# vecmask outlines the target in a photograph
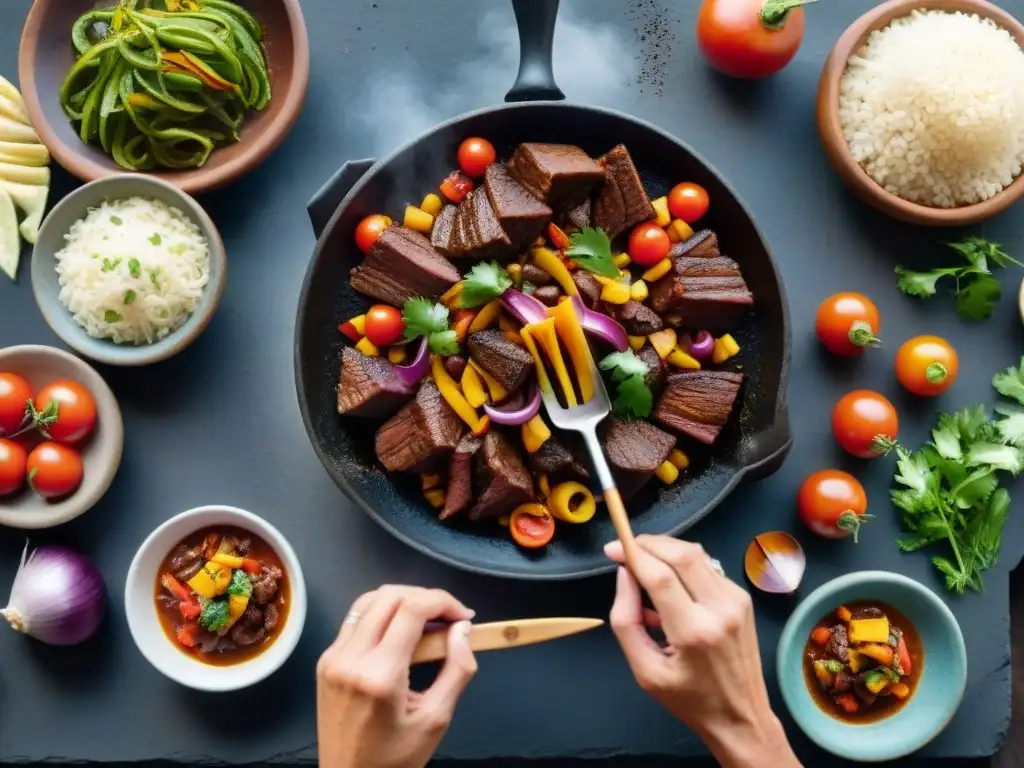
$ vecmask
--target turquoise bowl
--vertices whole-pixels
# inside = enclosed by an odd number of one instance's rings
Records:
[[[777,652],[778,680],[785,703],[797,724],[819,746],[842,758],[864,762],[880,762],[904,757],[920,749],[941,733],[956,713],[965,692],[967,673],[967,656],[962,632],[953,614],[943,601],[929,589],[906,576],[882,571],[865,571],[846,575],[828,582],[811,593],[800,603],[783,629]],[[860,725],[842,722],[823,712],[815,702],[805,680],[803,652],[810,633],[818,621],[841,604],[864,600],[876,600],[889,604],[908,618],[921,639],[924,663],[916,690],[910,699],[896,714],[879,721]]]

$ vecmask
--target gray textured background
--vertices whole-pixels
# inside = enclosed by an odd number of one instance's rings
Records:
[[[511,8],[503,1],[303,0],[312,46],[312,77],[306,109],[287,142],[244,182],[201,199],[221,229],[229,253],[231,278],[219,313],[200,342],[171,361],[143,370],[101,369],[122,402],[126,429],[126,455],[113,488],[93,512],[66,527],[34,538],[76,544],[100,565],[111,591],[111,617],[100,636],[78,649],[53,650],[0,631],[0,759],[294,761],[315,758],[313,669],[353,596],[384,581],[442,586],[461,596],[485,620],[524,615],[605,615],[613,592],[609,578],[551,586],[508,583],[452,571],[400,546],[351,507],[318,464],[300,424],[292,377],[292,338],[296,298],[313,243],[303,206],[324,180],[345,160],[377,154],[446,117],[500,100],[514,78],[518,55]],[[784,471],[759,485],[743,488],[692,533],[739,579],[742,551],[752,534],[774,528],[794,530],[808,546],[810,566],[802,593],[840,573],[865,568],[896,569],[941,590],[924,555],[901,557],[891,542],[896,526],[886,498],[892,460],[863,465],[839,454],[829,435],[829,409],[843,391],[864,385],[888,393],[901,411],[903,441],[917,445],[933,423],[933,409],[994,401],[988,377],[1020,355],[1022,333],[1014,302],[1019,272],[1004,275],[1007,293],[995,317],[980,327],[961,323],[947,300],[921,304],[899,295],[890,269],[896,262],[927,263],[944,256],[937,233],[891,223],[853,201],[827,166],[817,142],[813,116],[817,77],[830,45],[871,0],[828,0],[808,9],[807,38],[798,58],[779,76],[762,84],[734,83],[705,69],[692,40],[697,0],[564,0],[556,36],[556,79],[571,100],[611,106],[651,121],[688,140],[731,181],[752,209],[780,264],[790,296],[795,331],[790,397],[795,443]],[[281,672],[253,690],[213,698],[182,689],[150,669],[132,645],[123,617],[123,581],[135,548],[158,523],[181,510],[214,501],[242,506],[268,518],[287,535],[303,560],[310,593],[310,614],[300,648]],[[690,756],[704,751],[694,738],[637,691],[608,631],[481,659],[481,672],[467,693],[439,756],[448,758],[527,757]],[[1006,534],[1003,562],[987,579],[988,593],[950,601],[966,635],[971,660],[967,697],[955,721],[924,755],[979,757],[996,752],[1009,721],[1008,572],[1024,551],[1024,524],[1014,518]],[[804,474],[826,465],[853,468],[865,483],[877,518],[858,547],[810,540],[794,518],[793,497]],[[849,365],[822,356],[812,335],[813,311],[824,294],[843,289],[865,290],[880,304],[887,347]],[[944,334],[957,344],[964,368],[957,386],[937,403],[914,401],[897,390],[890,363],[900,340],[921,331]],[[0,345],[57,342],[36,311],[24,265],[20,286],[0,280]],[[0,73],[15,78],[17,35],[31,0],[0,2]],[[773,696],[774,646],[792,601],[757,598],[758,619]],[[1024,255],[1024,227],[1019,208],[978,230],[1018,256]],[[1,530],[0,584],[10,583],[24,539],[18,531]],[[827,761],[785,719],[798,749],[810,766]],[[55,198],[75,183],[55,168]],[[1019,16],[1024,1],[1002,3]]]

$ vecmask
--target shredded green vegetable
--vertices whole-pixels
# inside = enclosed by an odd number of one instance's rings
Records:
[[[66,114],[78,125],[82,141],[98,143],[118,164],[129,170],[149,170],[155,168],[186,169],[202,167],[217,146],[239,140],[238,132],[247,110],[264,110],[272,96],[260,25],[248,11],[229,0],[120,0],[116,6],[85,12],[74,24],[70,38],[78,56],[61,89],[60,102]]]

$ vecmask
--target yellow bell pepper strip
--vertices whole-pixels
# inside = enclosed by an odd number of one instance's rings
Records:
[[[367,337],[363,337],[356,343],[355,348],[364,355],[368,357],[380,357],[380,349],[372,343]]]
[[[517,333],[521,325],[510,317],[505,312],[500,312],[498,319],[498,327],[501,331],[506,332],[512,331]]]
[[[628,282],[617,280],[612,280],[604,283],[601,292],[600,299],[610,304],[619,305],[627,303],[630,299],[630,286]]]
[[[893,684],[890,689],[890,692],[892,696],[901,701],[906,699],[910,694],[910,689],[908,685],[902,682]]]
[[[485,370],[474,360],[470,358],[469,363],[477,372],[487,386],[490,396],[492,402],[499,403],[508,397],[508,393],[507,389]]]
[[[851,611],[846,607],[841,605],[836,611],[837,617],[842,621],[847,624],[851,621],[852,617]]]
[[[525,346],[525,343],[522,338],[520,334],[516,331],[504,331],[503,333],[506,338],[513,343],[519,346]]]
[[[661,360],[666,360],[671,353],[676,348],[677,342],[677,335],[675,329],[668,328],[661,331],[656,332],[648,336],[648,340],[652,345]]]
[[[551,385],[543,360],[536,343],[533,339],[529,325],[522,328],[520,333],[527,349],[530,353],[534,360],[536,368],[536,373],[541,390],[549,392],[553,391]]]
[[[473,437],[483,437],[488,432],[491,425],[491,421],[490,416],[485,414],[481,418],[476,428],[472,430]]]
[[[715,340],[712,358],[712,362],[719,364],[735,356],[740,350],[740,346],[730,334],[726,334]]]
[[[631,263],[631,259],[627,253],[623,253],[613,257],[613,262],[615,266],[621,269],[625,269]]]
[[[550,249],[541,247],[533,249],[531,253],[534,265],[548,272],[560,286],[565,294],[569,296],[578,295],[578,290],[573,280],[570,272],[566,267],[559,255]]]
[[[501,309],[501,303],[500,298],[491,301],[484,305],[477,313],[469,327],[468,332],[471,335],[486,330],[496,323]]]
[[[458,309],[460,306],[458,299],[463,289],[464,285],[463,281],[459,281],[440,296],[440,303],[453,309]]]
[[[244,613],[251,597],[247,595],[229,595],[228,600],[228,623],[225,628],[229,628],[235,624]]]
[[[642,279],[649,283],[655,282],[663,277],[669,272],[672,267],[673,262],[671,258],[666,257],[647,270],[642,275]]]
[[[543,321],[524,326],[522,333],[525,342],[527,332],[543,349],[546,356],[551,363],[556,377],[562,389],[567,408],[577,407],[578,403],[572,380],[563,358],[555,328],[555,318],[549,318]],[[539,354],[534,360],[538,365],[538,379],[539,369],[542,364]]]
[[[550,495],[551,489],[549,479],[547,473],[539,473],[537,477],[538,495],[541,501],[546,501]]]
[[[580,395],[582,403],[588,403],[594,395],[595,385],[591,373],[593,367],[591,350],[572,301],[564,301],[548,311],[553,319],[557,335],[568,351],[579,386]]]
[[[643,347],[647,340],[645,336],[628,336],[629,346],[635,351],[639,351]]]
[[[888,643],[890,630],[888,619],[884,617],[880,618],[852,619],[849,624],[849,639],[851,644],[870,643]]]
[[[592,492],[585,486],[578,482],[570,481],[559,484],[551,489],[548,504],[548,508],[554,517],[565,522],[576,524],[586,523],[593,518],[596,511],[596,503]]]
[[[438,195],[433,193],[429,193],[424,198],[420,206],[421,209],[433,217],[435,217],[441,212],[443,205],[442,201]]]
[[[893,648],[887,644],[879,642],[877,643],[868,643],[858,646],[857,651],[861,654],[869,658],[883,666],[887,667],[892,665],[895,652]],[[878,621],[886,621],[886,625],[888,621],[883,619]]]
[[[522,424],[521,429],[521,439],[528,453],[532,454],[537,452],[550,437],[552,433],[542,418],[539,414]]]
[[[869,665],[870,662],[868,658],[851,647],[848,653],[848,658],[851,671],[857,673]]]
[[[669,225],[666,230],[671,242],[676,243],[686,240],[693,236],[694,232],[691,226],[681,219],[674,219]]]
[[[404,212],[403,223],[405,227],[429,236],[433,228],[434,222],[434,216],[421,209],[411,205],[407,205]]]
[[[240,556],[223,553],[216,553],[210,560],[211,563],[225,566],[234,570],[237,569],[242,569],[243,564],[246,559]]]
[[[489,396],[482,379],[476,369],[472,365],[467,365],[464,370],[460,382],[463,394],[472,407],[478,408],[487,402]]]
[[[641,302],[645,301],[648,297],[649,293],[648,286],[644,280],[640,279],[632,283],[630,287],[630,298],[636,301]]]
[[[667,485],[673,484],[678,478],[679,470],[669,461],[667,460],[662,462],[655,472],[656,476],[664,483]]]
[[[424,492],[440,486],[441,480],[441,476],[437,473],[424,473],[420,475],[421,483],[421,488]]]
[[[407,350],[405,345],[400,345],[389,348],[388,353],[388,359],[392,364],[399,365],[404,363],[407,358]]]
[[[668,459],[677,469],[682,470],[688,468],[690,464],[689,457],[681,449],[673,449],[670,453]]]
[[[428,503],[434,508],[442,508],[445,502],[446,494],[445,489],[430,489],[423,494]]]
[[[431,372],[435,383],[442,396],[459,416],[475,432],[480,426],[481,418],[476,409],[464,397],[458,385],[445,368],[442,356],[434,355],[431,359]]]
[[[505,267],[506,271],[513,281],[516,288],[521,287],[522,269],[522,264],[518,263],[512,263]]]
[[[230,584],[233,570],[227,566],[207,561],[202,569],[187,582],[190,588],[199,596],[212,599],[224,593]]]
[[[682,369],[693,370],[701,370],[700,362],[684,351],[677,345],[670,353],[667,358],[667,362],[671,365]]]
[[[656,219],[658,226],[664,228],[669,226],[671,222],[671,215],[669,210],[667,197],[664,196],[650,201],[656,213]]]

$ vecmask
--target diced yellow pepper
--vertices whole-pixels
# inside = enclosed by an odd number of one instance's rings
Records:
[[[655,472],[656,476],[665,484],[670,485],[674,483],[678,478],[679,470],[668,460],[662,462]]]
[[[671,328],[667,328],[649,335],[648,340],[652,345],[661,360],[665,360],[676,347],[677,341],[677,335],[675,330]]]
[[[630,285],[626,282],[616,280],[606,283],[603,287],[600,295],[600,299],[610,304],[619,305],[627,303],[630,299]]]
[[[679,368],[691,370],[700,370],[701,366],[698,360],[697,360],[677,346],[668,354],[667,361],[669,364]]]
[[[441,212],[443,204],[442,200],[437,194],[429,193],[424,198],[420,206],[422,210],[435,217]]]
[[[876,642],[860,644],[857,649],[860,654],[873,660],[883,666],[888,667],[892,665],[895,653],[894,649],[888,643]]]
[[[646,337],[642,336],[628,336],[629,346],[635,351],[640,351],[646,342],[647,341]]]
[[[889,678],[883,673],[879,671],[877,674],[871,675],[866,675],[865,687],[873,694],[880,694],[886,687],[889,683]]]
[[[656,213],[656,218],[658,226],[664,228],[669,226],[671,222],[671,215],[669,210],[667,197],[664,196],[650,201]]]
[[[566,294],[570,296],[578,295],[578,291],[569,271],[565,266],[557,253],[547,248],[542,247],[533,249],[531,253],[534,265],[548,272],[555,280]]]
[[[424,492],[424,497],[432,507],[439,508],[444,505],[446,496],[445,490],[438,488]]]
[[[379,357],[380,353],[379,348],[374,345],[365,335],[360,341],[355,344],[355,348],[364,355],[368,357]]]
[[[512,263],[505,266],[506,271],[513,280],[514,282],[518,282],[522,274],[522,265],[519,263]]]
[[[852,614],[850,610],[845,606],[840,605],[836,610],[836,614],[839,619],[845,623],[849,623],[852,618]]]
[[[433,228],[434,220],[434,216],[427,212],[417,207],[411,205],[407,205],[404,212],[403,224],[406,228],[411,229],[429,236]]]
[[[539,473],[537,477],[538,492],[541,501],[545,501],[550,496],[551,490],[549,479],[547,473]]]
[[[249,603],[250,597],[241,595],[228,595],[228,602],[229,618],[227,628],[232,627],[244,613]]]
[[[442,304],[451,308],[456,309],[461,307],[461,302],[459,299],[464,286],[463,281],[458,281],[452,287],[442,294],[439,300]]]
[[[849,663],[851,670],[855,673],[857,673],[870,664],[870,660],[866,656],[851,648],[848,652]]]
[[[477,313],[469,327],[469,333],[472,334],[486,330],[496,323],[501,309],[501,303],[500,299],[494,299],[482,307]]]
[[[623,253],[613,257],[613,262],[615,266],[621,269],[627,268],[632,261],[627,253]]]
[[[890,690],[892,696],[901,701],[906,699],[910,694],[910,689],[908,685],[902,682],[900,683],[893,684]]]
[[[497,403],[505,399],[509,394],[505,387],[495,379],[474,360],[470,358],[469,363],[477,372],[486,384],[490,395],[491,401]]]
[[[232,571],[230,567],[211,562],[206,562],[200,571],[187,582],[190,588],[199,596],[212,599],[224,593],[230,584],[232,576]]]
[[[673,449],[670,453],[668,459],[677,469],[682,470],[687,468],[690,464],[689,456],[679,449]]]
[[[570,523],[579,524],[587,522],[593,518],[596,511],[596,503],[592,492],[585,486],[579,482],[569,481],[560,484],[551,489],[548,505],[549,510],[555,518]],[[577,504],[573,508],[573,500],[582,497]]]
[[[521,439],[528,453],[532,454],[538,451],[551,436],[551,432],[539,413],[521,426]]]
[[[471,406],[475,408],[481,407],[488,400],[488,394],[485,388],[485,384],[474,366],[467,365],[464,370],[461,379],[461,386],[463,394]]]
[[[868,643],[887,643],[889,639],[889,623],[887,617],[876,618],[852,619],[849,624],[849,639],[851,644]]]
[[[388,359],[392,364],[399,365],[404,363],[407,358],[407,351],[405,345],[400,345],[389,348],[388,353]]]
[[[719,364],[735,356],[740,351],[740,347],[733,337],[729,333],[715,340],[712,356],[712,362]]]
[[[647,270],[642,274],[642,278],[649,283],[657,281],[666,275],[672,267],[673,263],[672,259],[666,257]]]
[[[437,473],[424,473],[420,475],[421,483],[421,488],[424,492],[440,486],[441,480],[441,476]]]
[[[228,567],[232,569],[241,569],[243,566],[244,557],[217,552],[210,560],[209,562]]]
[[[452,408],[472,430],[476,430],[480,423],[480,417],[476,410],[464,397],[457,384],[444,367],[443,359],[436,355],[431,358],[431,372],[435,383],[444,398]]]
[[[366,315],[362,314],[352,318],[348,321],[360,335],[365,335],[365,329]]]
[[[572,302],[566,300],[548,311],[553,318],[557,334],[568,351],[579,385],[581,399],[583,403],[589,402],[594,393],[594,382],[591,375],[592,363],[591,350],[578,316]]]
[[[503,333],[506,338],[513,343],[519,346],[526,346],[520,334],[516,331],[504,331]]]
[[[525,332],[529,329],[530,334],[540,345],[553,366],[555,375],[562,389],[568,408],[576,407],[578,403],[572,381],[562,355],[558,338],[556,332],[554,318],[549,318],[543,321],[529,324],[523,328],[524,339],[525,341]]]
[[[667,228],[667,233],[670,239],[674,244],[688,239],[693,236],[694,232],[690,225],[681,219],[674,219]]]
[[[649,293],[647,285],[644,280],[641,279],[634,282],[630,287],[630,298],[636,301],[641,302],[645,301],[648,297]]]

